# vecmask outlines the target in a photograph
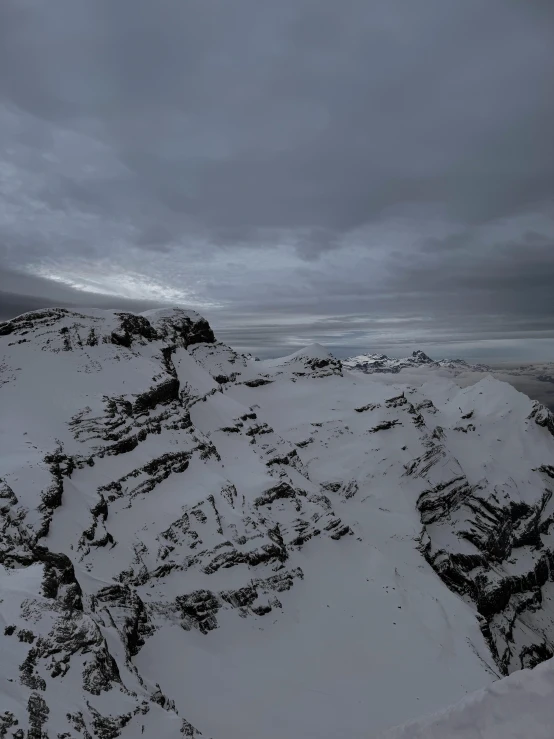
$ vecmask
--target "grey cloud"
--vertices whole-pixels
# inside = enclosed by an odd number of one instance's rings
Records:
[[[139,232],[135,243],[140,246],[143,246],[158,250],[167,251],[169,247],[167,246],[174,240],[175,235],[165,224],[159,223],[151,223],[145,226],[143,230]]]
[[[442,205],[456,217],[479,223],[552,198],[553,141],[550,133],[554,104],[551,94],[553,23],[546,5],[427,0],[416,6],[352,0],[339,8],[334,2],[287,1],[276,7],[249,1],[211,4],[107,0],[23,4],[7,0],[0,11],[3,90],[14,103],[38,116],[53,119],[77,130],[92,128],[130,170],[136,190],[174,211],[197,218],[208,231],[219,228],[326,228],[347,233],[390,209],[411,203]]]
[[[83,301],[83,293],[78,290],[42,278],[16,273],[0,267],[0,321],[8,320],[22,313],[47,307],[78,307],[84,303],[91,307],[109,309],[109,308],[133,311],[142,311],[162,305],[153,301],[137,300],[132,300],[111,296],[88,293]]]
[[[424,0],[418,3],[357,0],[196,1],[176,3],[171,0],[1,0],[0,11],[0,161],[0,265],[10,277],[7,293],[86,303],[103,300],[74,286],[114,291],[118,279],[130,275],[125,294],[193,301],[241,343],[226,317],[234,315],[246,342],[293,342],[326,336],[341,345],[405,340],[406,334],[473,337],[544,336],[554,315],[549,286],[554,284],[554,137],[554,56],[554,9],[551,2]],[[398,319],[376,329],[365,317]],[[20,283],[31,272],[35,281]],[[264,315],[267,331],[257,325]]]
[[[396,290],[403,292],[414,288],[424,294],[431,294],[438,298],[441,293],[451,295],[453,304],[457,304],[459,298],[472,301],[472,308],[478,310],[496,310],[521,315],[532,313],[554,319],[554,303],[552,299],[552,287],[554,283],[554,234],[544,234],[525,232],[520,238],[498,243],[492,243],[462,234],[456,234],[443,240],[433,239],[432,250],[427,249],[403,260],[402,270],[396,272],[395,281]]]

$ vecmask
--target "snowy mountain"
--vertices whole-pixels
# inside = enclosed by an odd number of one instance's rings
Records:
[[[391,358],[383,354],[363,354],[345,359],[342,363],[345,368],[367,374],[380,373],[386,375],[393,375],[402,372],[404,382],[411,382],[415,379],[409,376],[410,372],[416,373],[433,369],[443,376],[455,378],[457,384],[463,386],[474,384],[488,374],[502,381],[507,382],[522,392],[554,411],[554,362],[530,362],[522,365],[502,363],[491,366],[481,363],[472,364],[460,359],[449,359],[433,360],[422,351],[413,351],[411,357],[401,358]]]
[[[408,358],[391,358],[383,354],[363,354],[343,360],[343,364],[346,368],[367,373],[397,373],[403,370],[423,367],[432,368],[445,368],[460,372],[470,371],[477,372],[489,372],[492,368],[483,364],[470,364],[461,359],[451,359],[433,360],[421,350],[416,350]]]
[[[554,415],[514,389],[490,377],[464,389],[434,374],[411,386],[376,373],[353,372],[317,344],[278,360],[256,361],[218,342],[207,322],[193,311],[161,310],[140,314],[53,309],[29,313],[0,326],[0,736],[67,739],[201,736],[216,739],[293,739],[360,738],[438,710],[488,686],[499,677],[551,658],[554,652],[554,499]],[[418,366],[432,361],[418,356]]]

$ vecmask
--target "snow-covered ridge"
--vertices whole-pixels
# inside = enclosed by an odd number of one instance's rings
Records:
[[[0,327],[0,736],[81,738],[210,736],[214,739],[367,737],[384,728],[439,709],[509,673],[552,657],[554,639],[553,554],[554,418],[549,411],[492,377],[464,389],[434,374],[417,388],[373,374],[343,372],[343,364],[317,344],[278,360],[255,361],[217,341],[205,319],[191,311],[174,310],[140,313],[52,309],[26,314]]]
[[[488,372],[491,368],[483,364],[470,364],[461,359],[449,359],[433,360],[421,350],[416,350],[408,358],[391,358],[383,354],[362,354],[343,360],[343,366],[349,369],[368,373],[397,373],[404,369],[424,367],[435,368],[446,368],[451,370],[481,372]]]
[[[387,732],[378,739],[528,739],[551,739],[554,722],[554,703],[551,699],[554,688],[554,660],[549,660],[532,670],[522,670],[479,691],[436,714]]]

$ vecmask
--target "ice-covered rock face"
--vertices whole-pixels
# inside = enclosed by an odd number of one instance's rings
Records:
[[[554,503],[554,422],[549,412],[505,384],[489,379],[463,390],[436,376],[417,389],[383,382],[381,375],[343,372],[342,363],[317,344],[278,360],[256,361],[217,342],[208,323],[194,311],[166,310],[142,313],[52,309],[26,314],[0,327],[0,735],[11,737],[211,736],[215,739],[360,736],[438,708],[488,684],[497,674],[537,663],[552,654],[554,611],[551,607]],[[411,361],[425,367],[431,360],[417,353]]]

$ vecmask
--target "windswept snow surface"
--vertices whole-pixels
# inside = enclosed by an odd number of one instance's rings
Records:
[[[216,739],[358,739],[442,708],[506,674],[551,657],[554,638],[551,523],[554,519],[554,420],[547,410],[492,377],[462,390],[448,379],[431,376],[416,388],[376,375],[351,373],[318,344],[279,360],[255,361],[216,341],[207,322],[192,311],[150,311],[144,314],[54,309],[24,315],[0,326],[0,735],[41,737],[212,737]]]
[[[432,716],[387,732],[379,739],[552,739],[554,723],[554,660],[550,660],[531,670],[520,671],[465,698],[455,705]]]

